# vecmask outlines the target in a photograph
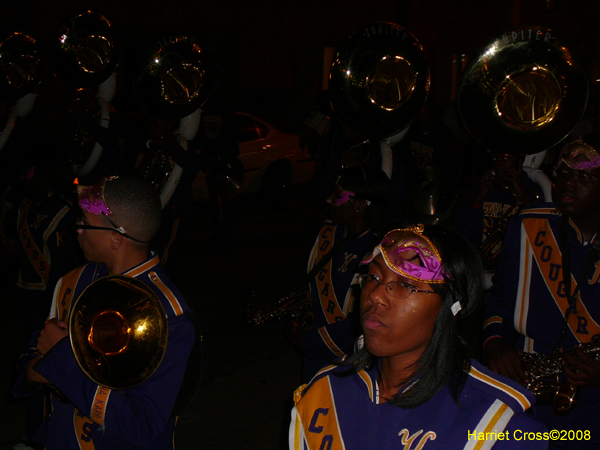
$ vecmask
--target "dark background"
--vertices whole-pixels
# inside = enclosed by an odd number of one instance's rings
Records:
[[[235,109],[250,112],[283,129],[290,129],[299,116],[296,112],[315,103],[315,93],[323,89],[329,64],[326,50],[338,47],[353,32],[375,21],[395,22],[409,29],[421,42],[428,57],[432,75],[431,95],[443,105],[455,99],[462,67],[481,46],[515,26],[539,25],[552,28],[580,55],[593,83],[600,78],[600,3],[596,0],[520,0],[507,1],[475,0],[450,1],[434,0],[380,0],[228,1],[210,2],[180,0],[164,1],[5,1],[0,2],[0,32],[23,31],[47,46],[52,45],[56,28],[63,19],[88,8],[105,14],[120,31],[126,48],[119,69],[118,91],[113,103],[123,114],[139,112],[126,81],[138,59],[161,38],[176,35],[196,35],[214,51],[218,61],[218,78],[222,94]],[[244,326],[240,293],[251,283],[258,292],[257,308],[285,295],[305,265],[320,220],[308,188],[300,187],[285,208],[275,212],[248,198],[241,198],[232,205],[232,235],[217,240],[210,232],[205,206],[199,205],[181,236],[185,247],[180,249],[170,271],[187,300],[201,317],[205,344],[205,369],[201,388],[191,406],[180,419],[176,438],[180,449],[285,449],[292,391],[300,384],[300,358],[290,347],[278,323],[251,330]],[[0,359],[6,363],[0,373],[0,450],[9,449],[24,433],[24,405],[6,400],[20,336],[12,319],[19,309],[19,303],[6,294],[1,300],[6,322],[0,329]],[[16,130],[33,130],[38,142],[49,142],[60,127],[67,89],[48,72],[38,87],[34,110]],[[3,154],[0,164],[8,164]]]
[[[336,47],[355,31],[375,21],[393,22],[408,28],[422,43],[429,60],[432,74],[432,93],[439,102],[445,104],[455,98],[461,70],[468,58],[487,42],[514,27],[533,25],[550,27],[572,48],[579,53],[593,80],[600,78],[600,39],[597,27],[600,16],[600,3],[593,0],[395,0],[315,0],[255,1],[226,0],[215,2],[182,0],[164,1],[149,0],[109,1],[46,1],[3,1],[0,7],[0,31],[23,31],[47,46],[54,42],[57,26],[66,18],[86,9],[96,10],[112,21],[122,34],[125,51],[119,70],[122,76],[131,69],[131,64],[144,50],[164,37],[183,34],[197,36],[216,54],[218,61],[218,78],[223,94],[235,108],[256,114],[282,128],[289,127],[294,115],[293,106],[314,88],[318,91],[324,87],[324,67],[326,73],[330,62],[325,56],[325,49]],[[40,84],[38,103],[59,104],[61,90],[49,73]],[[127,86],[118,82],[119,90],[114,102],[125,113],[136,106],[127,102]]]

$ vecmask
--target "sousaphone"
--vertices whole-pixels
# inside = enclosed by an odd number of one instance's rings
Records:
[[[458,98],[458,107],[461,119],[472,136],[485,147],[508,154],[528,155],[544,151],[563,140],[573,129],[584,114],[589,94],[589,85],[587,76],[570,51],[552,29],[541,27],[525,27],[506,32],[486,45],[468,64],[464,72]]]
[[[71,310],[69,321],[69,332],[72,349],[79,365],[89,378],[98,384],[113,389],[124,389],[135,386],[150,377],[159,366],[165,353],[168,339],[168,327],[166,314],[158,297],[147,285],[133,278],[119,275],[114,275],[101,278],[91,284],[84,290]]]
[[[31,112],[36,98],[35,90],[44,74],[46,59],[38,41],[25,33],[13,32],[0,38],[0,101],[5,101],[9,104],[14,103],[11,109],[5,126],[0,135],[0,150],[4,147],[15,126],[17,117],[23,118]]]
[[[216,74],[216,61],[212,51],[192,36],[173,36],[164,39],[154,48],[134,85],[134,91],[137,102],[148,115],[157,119],[168,120],[179,120],[179,126],[175,133],[179,145],[187,151],[189,142],[196,136],[201,119],[201,107],[209,97],[214,87]],[[137,171],[138,175],[152,183],[160,193],[161,203],[164,209],[173,194],[184,170],[164,152],[156,151],[146,157]]]
[[[542,189],[545,201],[552,201],[552,184],[547,175],[539,168],[549,148],[559,143],[569,135],[584,114],[589,96],[588,77],[570,50],[556,35],[552,29],[536,26],[510,30],[488,43],[470,61],[464,71],[458,98],[458,110],[463,123],[472,136],[486,148],[506,154],[527,155],[522,168]],[[488,267],[493,267],[501,251],[509,218],[519,212],[522,200],[515,198],[515,207],[507,210],[481,245],[480,252]]]
[[[337,53],[331,66],[329,88],[331,107],[341,123],[352,132],[372,142],[380,142],[382,153],[382,168],[390,177],[391,173],[391,145],[399,141],[404,135],[410,124],[418,115],[426,101],[430,84],[429,65],[422,45],[408,30],[396,24],[384,22],[377,22],[354,32]]]
[[[122,51],[122,40],[119,30],[107,17],[98,12],[88,10],[70,17],[61,24],[55,35],[50,55],[50,64],[55,77],[63,84],[82,94],[88,89],[97,88],[94,96],[100,111],[100,126],[108,129],[110,116],[109,107],[116,91],[116,78],[115,71],[120,59]],[[74,171],[76,176],[84,176],[89,174],[94,168],[100,159],[102,152],[102,146],[96,141],[88,154],[75,163]]]

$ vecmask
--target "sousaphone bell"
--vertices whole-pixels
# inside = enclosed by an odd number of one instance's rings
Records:
[[[0,38],[0,101],[15,102],[11,109],[5,125],[0,135],[0,150],[4,147],[15,126],[17,117],[23,118],[31,112],[36,98],[35,90],[44,74],[46,59],[38,41],[25,33],[13,32]]]
[[[89,378],[98,384],[113,389],[126,389],[141,383],[152,375],[161,363],[166,349],[168,337],[168,328],[166,314],[157,295],[145,284],[134,278],[118,275],[114,275],[101,278],[91,284],[84,290],[71,310],[69,321],[69,331],[72,349],[79,365]]]
[[[487,44],[468,64],[465,69],[458,97],[458,107],[461,119],[471,135],[485,147],[507,154],[527,155],[543,151],[560,142],[571,132],[583,115],[589,95],[589,85],[587,76],[570,51],[560,40],[552,29],[536,26],[511,30]]]
[[[152,51],[134,86],[134,92],[137,102],[148,115],[156,119],[167,120],[179,119],[179,128],[174,132],[179,145],[187,151],[189,142],[196,136],[200,123],[201,107],[206,101],[214,88],[216,73],[216,62],[213,52],[192,36],[172,36],[163,39]],[[176,164],[168,154],[159,150],[146,159],[137,169],[138,175],[152,183],[160,193],[162,208],[167,205],[177,186],[184,169]]]
[[[109,19],[101,13],[88,10],[69,18],[63,22],[56,33],[56,39],[51,50],[51,62],[52,70],[57,79],[66,85],[77,89],[92,88],[100,85],[112,75],[118,64],[122,50],[122,39],[119,31]]]
[[[89,100],[92,96],[87,90],[98,87],[93,97],[100,111],[100,127],[109,128],[110,116],[110,104],[116,92],[116,76],[115,71],[120,59],[122,51],[122,41],[120,32],[106,16],[98,12],[88,10],[68,18],[60,26],[56,32],[50,55],[50,64],[55,77],[63,84],[75,90],[77,97],[86,96]],[[77,177],[82,177],[90,174],[100,160],[103,148],[96,140],[90,152],[78,150],[75,156],[74,172]]]
[[[392,168],[392,153],[391,146],[400,141],[406,133],[411,122],[416,118],[426,102],[430,84],[429,65],[422,45],[408,30],[396,24],[384,22],[377,22],[355,32],[337,53],[331,66],[329,88],[331,106],[338,119],[347,129],[369,141],[380,145],[383,171],[391,178]]]
[[[363,137],[376,140],[391,136],[402,130],[416,118],[424,105],[428,94],[430,82],[429,66],[422,45],[407,29],[393,23],[377,22],[361,29],[352,34],[335,56],[330,71],[329,93],[331,106],[340,122],[351,131]]]

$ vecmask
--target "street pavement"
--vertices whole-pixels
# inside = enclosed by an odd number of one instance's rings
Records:
[[[212,229],[207,204],[195,204],[192,216],[181,227],[179,245],[171,253],[166,267],[190,305],[200,315],[204,347],[203,381],[191,404],[179,419],[175,437],[176,449],[181,450],[230,450],[246,449],[277,450],[287,448],[287,435],[293,392],[301,383],[301,359],[286,340],[282,322],[276,321],[253,328],[245,324],[245,310],[241,298],[250,286],[256,294],[254,308],[259,309],[284,296],[294,285],[303,270],[320,222],[310,183],[294,187],[291,200],[278,208],[270,207],[256,194],[227,200],[224,206],[229,213],[230,227],[216,232]],[[0,369],[0,386],[4,394],[0,399],[0,450],[9,450],[25,433],[24,404],[9,400],[8,395],[18,344],[23,338],[11,319],[20,309],[14,292],[2,292],[2,304],[8,319],[0,332],[0,356],[6,363]]]

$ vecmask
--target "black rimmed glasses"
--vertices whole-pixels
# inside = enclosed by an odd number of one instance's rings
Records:
[[[76,223],[74,226],[75,230],[102,230],[113,231],[118,233],[127,238],[140,243],[146,243],[136,239],[127,234],[122,227],[116,227],[109,219],[109,221],[113,227],[104,227],[82,224],[84,223]]]
[[[409,283],[400,281],[393,281],[386,283],[382,283],[376,275],[372,274],[365,274],[358,277],[359,286],[364,290],[373,290],[380,285],[385,285],[388,294],[397,299],[406,299],[414,292],[418,292],[428,294],[433,294],[437,292],[430,290],[421,290]]]

